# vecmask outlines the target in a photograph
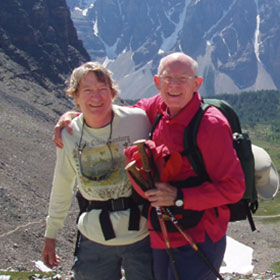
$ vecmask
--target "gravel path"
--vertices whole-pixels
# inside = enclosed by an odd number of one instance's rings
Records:
[[[274,219],[267,222],[267,219],[260,218],[256,217],[255,222],[257,229],[255,232],[251,232],[248,222],[246,221],[231,223],[229,224],[228,235],[233,238],[242,243],[254,249],[253,258],[254,272],[259,273],[271,270],[271,265],[276,262],[280,263],[280,219]]]

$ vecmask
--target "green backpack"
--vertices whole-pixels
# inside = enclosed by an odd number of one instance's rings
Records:
[[[211,106],[213,106],[220,110],[227,119],[232,129],[234,147],[241,164],[245,176],[246,188],[243,198],[236,203],[228,205],[231,214],[230,219],[231,222],[245,220],[247,217],[253,232],[256,228],[253,220],[252,213],[255,213],[258,207],[257,192],[255,184],[255,174],[254,157],[251,146],[251,142],[247,133],[242,132],[239,119],[237,115],[233,109],[226,101],[217,99],[204,99],[201,104],[201,106],[189,124],[185,129],[184,134],[184,150],[182,153],[183,156],[187,156],[193,168],[202,181],[211,181],[207,173],[201,153],[197,145],[197,134],[201,120],[206,110]],[[157,115],[150,134],[150,139],[152,139],[152,134],[162,115]]]

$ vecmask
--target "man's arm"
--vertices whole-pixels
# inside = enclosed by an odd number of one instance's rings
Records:
[[[59,118],[59,120],[55,126],[54,129],[53,143],[59,148],[63,148],[63,143],[62,139],[61,134],[62,129],[65,128],[69,134],[72,134],[72,130],[71,123],[72,119],[77,116],[78,113],[74,111],[69,111],[65,113]],[[152,96],[154,97],[142,99],[132,106],[130,107],[137,107],[143,109],[146,113],[149,118],[152,124],[157,113],[157,108],[158,106],[162,101],[159,93],[158,95]]]
[[[62,136],[61,133],[63,128],[66,128],[67,132],[71,135],[72,135],[72,128],[71,123],[72,119],[76,117],[77,116],[77,112],[73,111],[69,111],[65,113],[59,118],[59,120],[55,126],[54,129],[53,142],[56,146],[57,147],[62,149],[64,145],[62,140]]]

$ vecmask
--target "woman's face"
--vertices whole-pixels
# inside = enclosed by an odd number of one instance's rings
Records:
[[[75,97],[75,102],[80,108],[84,116],[86,122],[89,126],[98,128],[103,126],[111,121],[112,111],[112,93],[110,87],[106,83],[98,81],[98,80],[94,72],[89,72],[80,80],[78,91]]]

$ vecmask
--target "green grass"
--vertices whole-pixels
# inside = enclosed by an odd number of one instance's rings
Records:
[[[258,216],[269,216],[280,215],[280,194],[278,191],[278,193],[274,199],[270,200],[264,200],[260,198],[259,199],[259,207],[255,215]]]
[[[0,272],[0,275],[7,275],[11,276],[10,280],[29,280],[31,276],[37,274],[35,275],[40,275],[40,277],[35,277],[40,279],[44,278],[44,279],[53,277],[54,275],[55,277],[55,273],[51,272],[52,273],[43,273],[38,271],[28,272],[13,272],[8,271],[6,272]]]
[[[280,145],[279,141],[268,141],[269,135],[273,134],[270,126],[261,125],[257,125],[254,130],[249,131],[250,138],[252,143],[265,149],[271,157],[274,164],[279,173],[280,169]],[[259,198],[259,207],[255,215],[256,216],[273,216],[280,215],[280,194],[279,191],[275,198],[271,200],[266,200]],[[280,218],[268,218],[263,220],[264,223],[274,223],[280,220]]]
[[[254,130],[249,130],[249,135],[252,142],[252,143],[265,149],[271,157],[271,158],[279,173],[280,169],[280,141],[276,140],[277,141],[268,141],[268,138],[273,134],[270,126],[258,125],[257,125]]]
[[[271,269],[277,273],[280,273],[280,262],[278,262],[274,263],[271,267]]]

